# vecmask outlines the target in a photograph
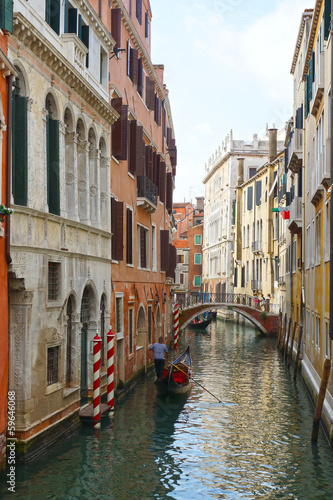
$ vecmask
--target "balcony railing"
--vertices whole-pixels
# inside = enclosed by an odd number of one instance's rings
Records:
[[[137,199],[138,197],[137,205],[143,205],[144,210],[149,211],[147,212],[152,212],[156,211],[157,205],[157,200],[158,190],[156,185],[146,176],[137,176]]]
[[[288,227],[292,234],[296,234],[300,232],[302,229],[302,199],[303,198],[296,196],[291,203],[290,208],[290,217]]]
[[[251,289],[254,290],[261,290],[262,288],[262,281],[260,280],[251,280]]]
[[[84,73],[86,65],[86,54],[88,53],[88,49],[85,45],[79,38],[76,34],[72,33],[65,33],[61,35],[62,43],[63,41],[64,52],[66,57],[71,64],[78,70],[80,74]]]
[[[290,139],[290,142],[288,154],[289,161],[288,162],[288,167],[292,172],[297,173],[299,168],[302,166],[303,154],[303,130],[295,128]]]

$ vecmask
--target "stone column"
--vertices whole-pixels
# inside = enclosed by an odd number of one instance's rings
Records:
[[[89,190],[88,192],[89,184],[89,171],[88,167],[89,149],[89,141],[78,141],[77,148],[77,160],[78,182],[78,203],[79,221],[88,224],[90,221],[90,209]]]
[[[66,133],[65,140],[65,187],[66,185],[65,193],[66,203],[65,205],[68,219],[79,221],[78,198],[78,177],[77,152],[78,136],[75,132]]]
[[[110,157],[101,157],[100,160],[100,222],[101,222],[100,226],[103,230],[107,231],[111,231],[111,224],[110,215],[111,211],[110,204],[110,168],[109,170],[110,162]]]
[[[89,155],[89,173],[90,189],[89,187],[90,195],[90,216],[91,224],[95,227],[100,227],[100,202],[99,204],[100,196],[100,171],[99,167],[100,163],[100,151],[95,148],[90,148]]]
[[[67,217],[66,194],[66,181],[65,177],[66,173],[65,147],[66,124],[62,121],[59,121],[59,180],[60,202],[60,215]]]

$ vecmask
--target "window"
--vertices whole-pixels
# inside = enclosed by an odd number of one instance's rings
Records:
[[[247,192],[247,208],[248,210],[252,210],[253,202],[253,187],[251,186],[249,186]]]
[[[196,287],[200,287],[201,285],[201,276],[194,276],[194,286]]]
[[[111,198],[111,231],[112,235],[111,256],[112,260],[123,261],[123,202],[119,202],[114,199],[116,198]]]
[[[247,259],[246,264],[246,283],[250,282],[249,281],[249,262]]]
[[[152,228],[152,270],[155,271],[157,270],[157,262],[156,243],[156,227],[153,223]]]
[[[14,203],[18,205],[27,206],[27,133],[27,98],[22,95],[23,91],[23,79],[20,78],[15,80],[12,98],[12,117],[13,121],[12,126],[12,186],[14,201]]]
[[[315,260],[316,264],[320,264],[321,254],[321,212],[319,212],[316,216],[315,235]]]
[[[59,35],[60,33],[60,0],[46,0],[45,3],[45,19],[46,21],[55,32]]]
[[[315,321],[315,343],[318,348],[320,345],[320,317],[318,316],[316,316]]]
[[[105,87],[107,86],[107,82],[108,70],[107,66],[108,64],[108,55],[102,47],[100,49],[100,84]]]
[[[137,229],[137,267],[144,269],[148,268],[149,264],[149,259],[148,248],[149,250],[148,242],[149,234],[148,229],[138,224]]]
[[[253,177],[256,173],[257,169],[257,167],[249,167],[249,179]]]
[[[60,297],[60,283],[61,267],[61,263],[57,262],[49,262],[48,265],[48,300],[52,301],[54,300],[58,300]]]
[[[123,300],[122,296],[118,297],[116,297],[116,301],[115,305],[116,309],[116,334],[123,333]]]
[[[180,273],[180,284],[184,284],[184,274],[182,273]]]
[[[329,260],[330,254],[330,206],[328,201],[325,205],[325,224],[324,239],[325,251],[324,249],[325,255],[325,260]]]
[[[179,253],[177,256],[177,263],[184,263],[184,255],[182,254],[180,255]]]
[[[131,208],[127,208],[126,211],[126,223],[127,221],[126,230],[126,263],[130,265],[134,264],[133,263],[133,212]]]
[[[48,94],[46,101],[46,109],[49,111],[46,119],[46,148],[47,170],[47,201],[50,213],[57,215],[60,215],[60,187],[59,156],[59,121],[53,118],[55,106],[55,103],[52,95]]]
[[[327,320],[325,320],[325,356],[331,359],[332,353],[332,342],[330,338],[329,331],[329,321]]]
[[[129,309],[128,325],[128,329],[129,347],[129,353],[131,354],[133,351],[133,341],[134,323],[134,313],[133,309]]]
[[[61,347],[57,346],[56,347],[52,347],[47,349],[47,384],[48,386],[58,382],[59,380],[59,356],[60,348]]]
[[[152,306],[148,306],[148,344],[150,345],[152,342]]]
[[[201,254],[195,254],[194,257],[194,264],[201,265],[202,261],[202,257]]]
[[[202,236],[200,235],[195,235],[195,245],[201,245],[202,243]]]

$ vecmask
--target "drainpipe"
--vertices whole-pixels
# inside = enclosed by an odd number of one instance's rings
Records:
[[[12,152],[12,86],[14,77],[11,73],[8,78],[7,105],[7,139],[6,143],[7,147],[6,160],[6,206],[10,208],[11,192],[11,174]],[[10,254],[10,215],[5,218],[5,254],[7,265],[11,265],[12,261]]]

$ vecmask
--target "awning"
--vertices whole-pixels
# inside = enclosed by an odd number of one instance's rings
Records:
[[[276,175],[275,179],[269,192],[269,196],[271,195],[274,189],[278,179],[278,175]]]

